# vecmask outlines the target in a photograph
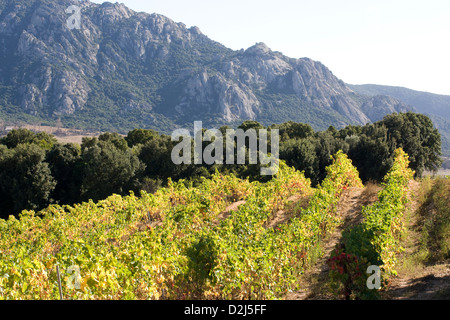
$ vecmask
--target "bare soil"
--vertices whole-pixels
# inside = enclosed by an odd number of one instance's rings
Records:
[[[305,207],[308,203],[308,197],[302,194],[295,194],[288,198],[286,207],[282,210],[280,210],[273,214],[273,215],[267,224],[267,228],[275,228],[280,225],[287,223],[292,219],[294,215],[301,207]]]
[[[227,207],[224,211],[219,214],[217,218],[217,223],[228,218],[232,213],[233,212],[237,211],[239,206],[244,204],[247,202],[244,200],[243,200],[233,203]]]
[[[334,232],[331,236],[324,240],[322,247],[323,253],[322,257],[312,266],[307,270],[300,280],[300,291],[288,294],[285,298],[287,300],[327,300],[334,299],[328,288],[328,273],[329,269],[327,261],[336,245],[341,241],[343,231],[350,226],[360,223],[363,218],[361,214],[362,207],[374,202],[377,200],[377,194],[379,187],[375,185],[370,185],[370,187],[360,188],[351,188],[345,191],[340,200],[338,207],[338,212],[343,220],[343,222]]]
[[[421,234],[419,209],[420,205],[417,195],[419,194],[420,183],[416,181],[410,181],[409,186],[409,195],[410,199],[409,214],[407,222],[408,233],[402,244],[405,250],[398,257],[399,262],[398,275],[392,279],[386,291],[383,296],[384,299],[399,300],[421,300],[450,299],[450,261],[439,261],[434,263],[422,264],[410,264],[410,258],[419,253],[420,238]]]

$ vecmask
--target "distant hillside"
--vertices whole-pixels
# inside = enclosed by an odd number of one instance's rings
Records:
[[[360,93],[372,96],[379,95],[391,96],[415,107],[419,112],[437,115],[450,120],[450,95],[441,95],[425,92],[417,91],[401,87],[400,87],[366,84],[367,85],[347,85],[353,90]]]
[[[346,85],[357,93],[371,96],[382,95],[393,97],[407,104],[412,106],[419,112],[428,115],[439,130],[442,136],[443,150],[444,155],[450,156],[450,96],[446,95],[441,95],[417,91],[401,87],[388,86],[367,84],[368,85]]]
[[[191,127],[194,120],[202,120],[205,126],[236,125],[245,120],[256,120],[266,125],[288,121],[309,123],[318,131],[333,125],[338,128],[350,124],[358,125],[381,119],[386,114],[411,110],[410,106],[396,99],[387,97],[372,97],[356,93],[321,63],[308,58],[294,59],[273,51],[261,42],[245,50],[234,51],[207,37],[196,27],[187,28],[183,23],[176,23],[163,15],[134,12],[122,4],[105,2],[101,4],[71,0],[0,0],[0,124],[9,125],[24,123],[54,125],[57,121],[65,127],[125,133],[137,127],[156,130],[166,133],[177,127]],[[81,11],[81,29],[70,30],[66,24],[71,15],[65,12],[70,5],[79,6]]]

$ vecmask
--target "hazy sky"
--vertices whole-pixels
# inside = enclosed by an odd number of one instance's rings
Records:
[[[293,0],[140,0],[121,0],[124,4],[136,11],[162,14],[178,22],[183,22],[189,27],[195,25],[210,38],[232,49],[248,48],[258,42],[264,42],[273,50],[295,58],[308,57],[322,62],[338,77],[347,83],[356,84],[368,83],[401,86],[417,90],[450,95],[450,1],[446,0],[371,0],[317,0],[311,1]],[[99,4],[105,1],[93,0]]]

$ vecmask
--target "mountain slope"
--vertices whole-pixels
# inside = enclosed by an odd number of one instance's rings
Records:
[[[425,92],[417,91],[401,87],[400,87],[367,84],[365,85],[347,85],[353,90],[360,93],[372,96],[379,95],[391,96],[415,107],[418,112],[438,115],[444,118],[450,118],[450,96],[446,95],[441,95]]]
[[[0,123],[37,122],[54,123],[61,120],[64,126],[125,132],[136,127],[151,128],[170,133],[175,127],[192,126],[193,120],[202,120],[205,126],[234,125],[245,120],[257,120],[266,125],[290,120],[309,123],[317,130],[333,125],[339,127],[349,124],[362,124],[382,118],[387,113],[414,110],[409,106],[392,98],[375,98],[356,93],[321,63],[307,58],[293,59],[271,50],[264,43],[258,43],[246,50],[234,51],[208,38],[197,27],[188,28],[161,15],[134,12],[121,4],[80,2],[73,0],[29,0],[11,1],[0,0]],[[81,8],[81,29],[69,29],[65,23],[71,16],[65,11],[72,4]]]
[[[365,85],[346,85],[351,89],[361,94],[372,96],[383,95],[392,97],[414,107],[419,112],[428,115],[432,120],[434,124],[439,130],[441,132],[443,155],[450,157],[450,96],[417,91],[401,87],[386,86],[367,84]]]

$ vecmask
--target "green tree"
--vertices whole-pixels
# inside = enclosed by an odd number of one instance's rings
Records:
[[[34,210],[39,210],[49,205],[51,201],[50,196],[56,185],[48,165],[45,161],[45,151],[37,145],[31,144],[18,144],[16,148],[2,151],[0,162],[0,189],[2,204],[0,210],[0,214],[3,218],[20,213],[23,209]]]
[[[124,138],[127,142],[129,147],[131,148],[137,145],[142,145],[146,143],[146,142],[150,140],[158,137],[159,135],[156,131],[152,130],[139,129],[135,129],[131,131],[130,131],[126,137]]]
[[[36,144],[45,149],[51,149],[57,142],[56,138],[52,135],[48,134],[44,132],[37,133],[37,134],[27,129],[20,128],[22,129],[15,129],[9,132],[4,138],[0,139],[0,143],[5,145],[9,148],[14,148],[20,144],[24,144],[31,143]]]
[[[98,139],[100,141],[110,142],[114,144],[116,148],[122,151],[126,151],[128,149],[128,145],[126,139],[122,136],[117,133],[111,133],[107,132],[99,136]]]
[[[316,178],[318,182],[322,181],[326,175],[326,167],[331,165],[332,161],[331,156],[335,154],[340,150],[347,154],[349,146],[345,141],[339,138],[335,137],[331,131],[327,130],[328,131],[317,132],[314,143],[316,150],[316,154],[318,161],[318,174]]]
[[[284,123],[280,125],[271,126],[271,128],[275,129],[279,129],[280,137],[282,141],[285,141],[289,139],[299,138],[303,139],[314,135],[314,131],[312,127],[308,124],[300,123],[298,123],[291,121]]]
[[[354,136],[358,136],[361,134],[363,126],[357,126],[349,125],[344,128],[340,130],[339,131],[339,137],[344,140],[348,137]]]
[[[384,125],[388,131],[388,137],[391,142],[394,149],[401,147],[409,156],[410,163],[410,167],[416,171],[416,176],[422,176],[424,170],[436,171],[442,163],[441,157],[442,153],[441,148],[441,137],[439,131],[434,127],[430,118],[426,115],[410,112],[404,113],[388,115],[375,125]]]
[[[0,162],[1,160],[6,153],[8,152],[8,148],[5,145],[1,144],[0,145]]]
[[[69,144],[62,145],[57,143],[47,154],[46,158],[53,176],[57,182],[56,186],[52,194],[52,197],[61,204],[72,204],[79,201],[82,177],[81,149],[79,145]]]
[[[82,147],[82,159],[84,167],[83,172],[83,177],[81,189],[81,199],[86,200],[91,199],[95,201],[106,198],[114,193],[124,195],[131,191],[139,191],[138,189],[140,184],[139,180],[145,168],[143,164],[130,148],[122,149],[120,142],[118,147],[116,141],[112,141],[96,140],[90,139],[83,142]]]
[[[317,155],[316,156],[315,140],[311,139],[290,139],[283,142],[280,148],[280,159],[285,160],[287,165],[294,167],[300,171],[304,171],[305,176],[311,179],[312,183],[316,184],[319,182],[317,179],[319,169],[318,166],[319,165]]]
[[[338,130],[333,126],[329,126],[327,130],[327,132],[329,132],[334,137],[338,136]]]
[[[172,142],[169,136],[160,136],[153,139],[149,140],[143,145],[139,154],[139,159],[146,165],[145,176],[155,179],[160,179],[165,181],[169,178],[175,180],[183,178],[186,176],[186,170],[191,166],[186,164],[178,165],[174,164],[171,157],[172,149],[177,142]],[[193,156],[193,151],[190,152]]]
[[[361,179],[365,182],[372,180],[375,181],[381,181],[393,164],[394,149],[388,139],[387,128],[383,126],[366,125],[359,136],[352,135],[345,140],[349,143],[349,149],[348,154],[353,163],[359,171]]]
[[[254,129],[256,130],[260,129],[264,129],[264,126],[260,123],[256,121],[250,120],[246,120],[237,128],[244,130],[244,132],[250,129]]]
[[[1,139],[0,138],[1,143],[11,149],[16,147],[17,145],[27,143],[32,143],[34,139],[35,135],[32,131],[25,129],[15,129],[11,131],[6,136]]]

